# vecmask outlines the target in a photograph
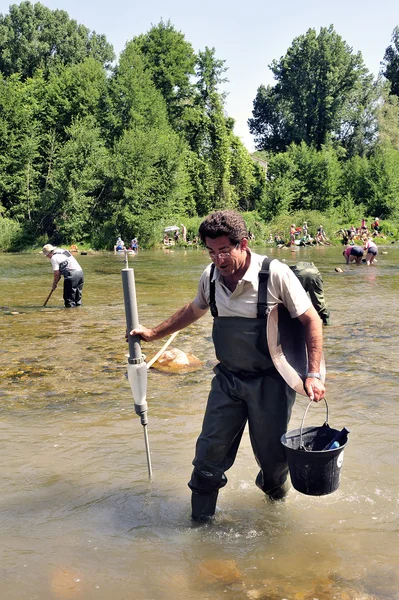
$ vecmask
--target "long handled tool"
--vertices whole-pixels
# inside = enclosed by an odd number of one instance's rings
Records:
[[[46,299],[43,305],[44,308],[47,304],[51,296],[54,291],[54,289],[52,289]]]
[[[129,348],[128,368],[128,378],[133,395],[136,414],[140,417],[143,427],[149,479],[151,480],[152,476],[152,470],[147,426],[148,426],[147,412],[148,406],[146,401],[147,383],[147,366],[142,355],[139,336],[134,336],[130,335],[130,331],[139,325],[135,284],[134,270],[128,267],[128,261],[127,252],[125,252],[125,267],[122,271],[122,277],[125,309]]]

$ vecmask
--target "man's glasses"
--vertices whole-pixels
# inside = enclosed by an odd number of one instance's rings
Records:
[[[211,250],[208,250],[209,255],[212,260],[219,259],[225,259],[230,257],[233,251],[234,250],[238,248],[240,244],[239,243],[234,246],[234,247],[227,251],[224,251],[217,253]]]

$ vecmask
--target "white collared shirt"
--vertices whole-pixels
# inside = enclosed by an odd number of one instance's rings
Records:
[[[219,317],[236,317],[257,318],[258,286],[259,282],[258,275],[265,257],[249,251],[251,260],[247,270],[233,292],[224,284],[223,277],[216,266],[213,277],[215,284],[215,299]],[[311,307],[311,301],[296,276],[287,265],[277,260],[273,260],[270,264],[270,269],[267,296],[268,309],[279,303],[283,303],[293,318],[301,315]],[[196,297],[193,301],[200,309],[204,310],[209,307],[210,287],[210,277],[211,263],[204,271],[201,276]]]

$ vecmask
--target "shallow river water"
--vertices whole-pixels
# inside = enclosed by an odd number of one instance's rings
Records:
[[[1,430],[0,559],[0,598],[7,600],[94,599],[98,600],[253,599],[268,600],[399,599],[399,303],[399,246],[381,248],[376,266],[345,266],[340,248],[299,249],[296,253],[274,249],[268,252],[286,260],[312,259],[322,272],[331,313],[331,326],[324,329],[330,425],[338,429],[346,425],[351,431],[338,492],[322,497],[310,497],[291,490],[286,502],[271,504],[253,484],[258,469],[245,433],[234,467],[228,473],[229,483],[220,494],[215,524],[199,528],[191,526],[189,480],[195,443],[200,428],[215,359],[211,339],[211,316],[207,316],[178,335],[171,346],[196,355],[205,365],[201,371],[170,376],[150,369],[148,381],[149,435],[154,475],[148,482],[142,427],[135,413],[126,371],[125,323],[121,279],[124,258],[109,253],[78,256],[85,272],[84,307],[74,310],[62,309],[61,285],[44,309],[42,305],[53,282],[49,262],[40,254],[0,255],[0,426]],[[201,249],[168,251],[143,251],[129,262],[134,267],[141,323],[156,324],[195,296],[198,278],[209,259]],[[298,428],[308,402],[298,396],[289,429]],[[308,424],[322,425],[326,411],[321,403],[308,410]],[[145,344],[146,358],[151,358],[163,343]]]

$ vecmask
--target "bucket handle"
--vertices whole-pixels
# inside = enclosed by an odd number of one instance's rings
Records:
[[[312,403],[313,405],[313,400],[310,400],[306,408],[301,424],[300,431],[300,435],[299,448],[303,450],[307,449],[303,446],[302,441],[303,428],[306,416],[309,408]],[[324,425],[328,425],[328,406],[326,398],[323,398],[325,402],[326,406],[326,419]]]

